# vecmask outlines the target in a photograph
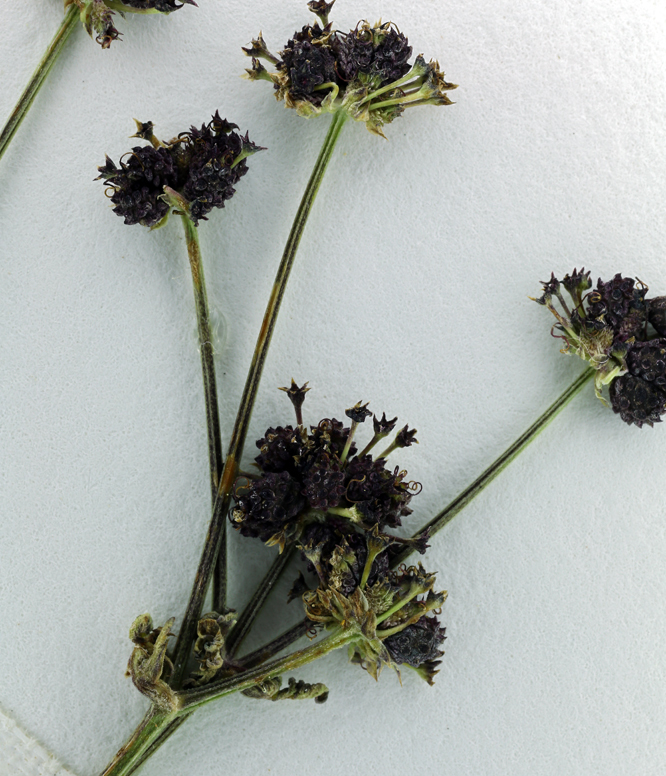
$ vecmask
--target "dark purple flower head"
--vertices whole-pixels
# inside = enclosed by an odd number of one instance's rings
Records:
[[[626,422],[640,426],[657,422],[666,409],[666,324],[666,303],[660,298],[650,300],[646,298],[647,286],[639,280],[617,273],[609,282],[599,278],[593,290],[589,272],[582,269],[565,276],[561,283],[553,274],[547,283],[543,283],[543,295],[535,301],[547,306],[557,320],[551,332],[564,342],[563,353],[579,355],[595,370],[595,392],[601,400],[603,386],[609,386],[612,409]],[[656,339],[650,325],[658,332]],[[571,298],[566,300],[563,291]]]
[[[135,136],[152,142],[150,146],[137,146],[121,160],[118,166],[107,156],[105,165],[99,167],[99,179],[103,179],[108,188],[108,195],[115,206],[114,212],[123,217],[126,224],[140,224],[151,227],[162,226],[174,205],[196,224],[215,207],[221,208],[235,191],[234,186],[247,171],[246,157],[261,149],[250,141],[248,135],[243,136],[236,132],[237,126],[226,121],[216,112],[211,121],[200,128],[193,127],[169,143],[160,142],[153,134],[153,122],[137,122],[137,132]]]
[[[610,386],[610,394],[612,410],[621,416],[622,420],[630,425],[634,424],[640,428],[645,424],[651,426],[655,423],[661,422],[661,417],[666,411],[666,393],[652,383],[630,374],[625,374],[615,379]]]
[[[130,153],[122,157],[118,166],[107,156],[105,165],[99,167],[100,177],[108,187],[107,194],[114,205],[113,211],[123,218],[125,224],[132,225],[137,223],[150,227],[157,225],[168,213],[169,207],[162,197],[164,186],[175,186],[177,175],[172,156],[166,147],[135,146]]]
[[[437,617],[424,617],[416,623],[408,626],[403,630],[386,638],[384,643],[393,661],[398,664],[406,664],[416,668],[427,662],[432,661],[442,656],[443,652],[440,647],[445,639],[445,628],[441,627]]]
[[[273,84],[277,98],[304,117],[312,117],[322,113],[343,111],[354,120],[364,122],[370,131],[382,135],[382,126],[399,116],[406,107],[429,104],[441,105],[452,104],[445,93],[457,86],[446,82],[437,62],[427,62],[419,55],[412,65],[408,62],[413,51],[407,39],[392,23],[378,23],[373,26],[364,21],[348,32],[334,30],[328,20],[333,3],[312,0],[308,6],[320,19],[321,24],[306,25],[291,38],[277,57],[271,53],[260,35],[244,52],[252,58],[252,67],[246,71],[250,80],[267,80]],[[275,72],[269,72],[258,59],[265,59],[275,67]]]

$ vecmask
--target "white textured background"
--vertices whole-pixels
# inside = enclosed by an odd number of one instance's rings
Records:
[[[77,29],[0,166],[0,492],[0,707],[79,776],[96,775],[137,723],[146,704],[123,675],[130,648],[127,631],[135,615],[149,610],[158,622],[183,612],[209,512],[203,399],[189,274],[179,221],[157,232],[122,225],[93,179],[107,152],[115,159],[131,146],[132,118],[151,119],[166,138],[219,111],[270,150],[253,158],[233,200],[200,228],[211,304],[229,319],[227,343],[217,359],[223,428],[228,436],[279,255],[329,119],[304,121],[275,102],[268,84],[240,80],[246,61],[239,49],[261,30],[273,50],[312,17],[300,1],[204,0],[171,16],[118,19],[125,38],[104,52]],[[607,278],[618,272],[642,278],[654,294],[666,293],[666,80],[666,8],[661,0],[607,0],[420,2],[338,0],[332,19],[344,31],[361,18],[395,20],[416,51],[439,60],[449,79],[460,84],[454,107],[415,109],[387,128],[388,143],[356,125],[346,127],[308,224],[268,360],[248,446],[271,424],[291,422],[291,408],[275,386],[309,379],[306,420],[337,415],[360,398],[418,428],[420,444],[395,459],[424,485],[410,529],[425,521],[491,462],[580,372],[582,363],[559,355],[548,312],[528,300],[553,268],[560,275],[582,265]],[[663,774],[666,770],[666,428],[628,428],[587,391],[483,495],[434,540],[427,561],[450,594],[442,618],[447,627],[446,655],[434,689],[405,671],[402,688],[389,671],[376,683],[339,653],[298,673],[331,687],[329,703],[264,704],[238,697],[201,711],[145,767],[146,776],[414,774],[421,776]],[[8,114],[62,16],[60,0],[3,1],[0,8],[0,118]],[[273,553],[233,533],[231,601],[241,607]],[[273,633],[283,618],[281,603],[263,622]],[[284,617],[299,617],[295,602]]]

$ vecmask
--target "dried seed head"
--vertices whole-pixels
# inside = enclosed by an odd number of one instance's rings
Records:
[[[402,114],[406,107],[429,104],[441,105],[452,104],[445,93],[457,86],[446,81],[436,61],[426,62],[420,54],[411,66],[408,62],[413,51],[406,37],[391,23],[378,23],[374,26],[361,21],[349,33],[333,29],[327,18],[333,4],[313,0],[307,5],[320,19],[321,24],[307,25],[295,33],[280,53],[280,60],[270,55],[261,36],[243,51],[253,58],[253,67],[246,72],[251,80],[269,80],[273,83],[277,98],[306,118],[343,109],[354,120],[364,122],[370,131],[383,136],[382,126]],[[272,62],[277,70],[271,74],[255,60],[262,56]]]
[[[100,167],[98,179],[103,179],[108,188],[115,213],[123,217],[126,224],[140,224],[154,228],[164,224],[172,208],[176,207],[196,224],[215,207],[221,207],[235,192],[234,186],[247,171],[246,157],[261,149],[250,141],[248,135],[243,136],[236,132],[237,126],[223,119],[216,112],[211,121],[198,129],[194,127],[169,143],[162,143],[154,137],[152,122],[136,122],[138,131],[135,136],[149,140],[152,146],[135,146],[130,153],[121,159],[118,167],[107,155],[106,164]]]

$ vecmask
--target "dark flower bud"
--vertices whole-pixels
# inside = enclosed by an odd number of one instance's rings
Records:
[[[590,294],[588,312],[589,317],[598,319],[603,318],[604,322],[612,328],[618,338],[625,340],[638,334],[645,321],[647,314],[647,305],[645,301],[646,287],[641,284],[638,288],[634,287],[634,278],[624,278],[619,272],[612,280],[604,283],[599,278],[596,290]]]
[[[168,213],[169,205],[161,199],[165,186],[172,186],[176,184],[177,176],[173,158],[165,147],[137,146],[121,160],[118,168],[107,155],[105,165],[98,168],[100,174],[98,179],[103,179],[108,188],[106,193],[111,192],[110,198],[114,205],[113,211],[124,219],[125,224],[132,225],[137,223],[150,227],[158,225]]]
[[[370,131],[383,136],[382,126],[398,117],[406,107],[429,104],[439,105],[452,104],[445,93],[457,87],[445,80],[436,61],[427,62],[419,55],[412,66],[408,62],[413,51],[406,37],[391,23],[379,23],[373,26],[363,21],[347,33],[332,29],[327,18],[333,4],[318,0],[311,0],[307,7],[320,18],[321,24],[307,25],[294,34],[280,53],[281,60],[272,59],[261,37],[243,51],[253,58],[253,67],[246,72],[252,80],[265,79],[273,82],[277,98],[306,118],[329,112],[336,113],[342,110],[354,120],[364,122]],[[270,74],[254,61],[261,56],[273,62],[277,72]]]
[[[330,419],[323,419],[309,436],[309,440],[311,447],[317,450],[321,449],[329,452],[336,457],[340,457],[345,447],[350,432],[349,428],[344,426],[343,423],[334,418]],[[352,444],[348,454],[351,456],[356,452],[356,447]]]
[[[154,135],[154,125],[152,121],[142,122],[134,118],[137,128],[137,132],[133,135],[129,137],[147,140],[157,147],[161,144],[157,141]]]
[[[316,89],[324,84],[333,82],[335,78],[335,59],[328,47],[324,45],[320,45],[317,39],[322,30],[316,25],[312,27],[304,27],[302,32],[289,41],[281,53],[282,59],[281,65],[288,74],[290,87],[289,91],[292,98],[307,97],[310,102],[319,105],[326,95],[326,91]]]
[[[585,272],[584,267],[579,271],[574,269],[572,273],[565,275],[562,284],[574,301],[576,306],[580,305],[582,300],[582,295],[591,288],[592,284],[590,277],[590,272]]]
[[[394,429],[397,422],[397,417],[391,420],[387,420],[386,413],[383,413],[381,420],[378,420],[376,416],[373,416],[373,425],[375,434],[385,436],[389,434]]]
[[[399,447],[408,447],[415,443],[418,444],[418,440],[416,440],[415,435],[418,431],[415,429],[409,429],[407,424],[398,434],[396,437],[396,445]]]
[[[621,416],[622,420],[630,425],[634,424],[640,428],[645,424],[651,426],[655,423],[661,422],[661,417],[666,411],[666,394],[655,385],[631,374],[626,374],[615,379],[610,386],[610,392],[611,404],[613,411]]]
[[[648,308],[648,320],[660,336],[666,337],[666,297],[661,296],[653,299],[647,300]]]
[[[339,463],[327,453],[321,453],[317,458],[315,463],[310,467],[303,480],[303,494],[306,498],[310,507],[316,510],[327,511],[329,507],[334,507],[338,505],[345,491],[344,481],[346,476],[340,469]]]
[[[367,409],[367,403],[362,405],[360,401],[351,408],[345,410],[345,414],[355,423],[363,423],[368,416],[373,413]]]
[[[266,432],[265,436],[255,443],[262,453],[254,459],[263,471],[277,473],[285,471],[295,475],[300,463],[300,458],[304,450],[304,442],[301,434],[291,426],[270,428]]]
[[[405,36],[392,26],[382,29],[381,34],[377,35],[378,42],[375,48],[372,66],[372,71],[380,80],[382,86],[402,78],[410,69],[408,62],[412,49]]]
[[[659,339],[646,342],[633,344],[630,349],[626,360],[628,369],[630,374],[647,382],[652,383],[663,391],[666,391],[666,339]]]
[[[602,388],[607,385],[614,385],[611,395],[613,409],[628,422],[655,422],[655,411],[659,415],[659,396],[643,386],[645,370],[661,372],[655,348],[645,348],[650,303],[645,298],[647,288],[642,282],[617,274],[608,282],[598,279],[596,288],[586,293],[591,287],[590,272],[574,270],[572,274],[565,276],[562,285],[571,298],[574,307],[568,305],[559,289],[560,283],[554,276],[544,285],[544,295],[536,301],[547,306],[558,322],[553,327],[553,334],[564,342],[563,353],[579,355],[595,370],[595,394],[606,404],[602,396]],[[642,382],[627,380],[614,382],[628,371]],[[638,365],[640,359],[648,365],[641,371]],[[557,298],[560,308],[556,307],[553,297]]]
[[[274,64],[278,63],[279,59],[268,50],[261,33],[260,32],[259,36],[251,41],[251,47],[246,48],[242,47],[243,52],[254,59],[263,58]]]
[[[346,472],[346,499],[353,503],[368,525],[379,524],[380,530],[386,526],[397,527],[401,525],[401,517],[410,514],[411,510],[407,507],[413,495],[408,484],[403,481],[404,472],[400,473],[397,467],[392,471],[387,470],[384,458],[374,460],[368,455],[360,459],[356,458],[349,462]]]
[[[301,410],[305,397],[306,392],[310,390],[307,382],[305,383],[299,388],[292,377],[290,388],[282,387],[278,389],[287,393],[296,413],[298,425],[302,425],[302,415]]]
[[[445,639],[445,628],[441,627],[436,617],[424,617],[416,623],[408,626],[403,630],[388,637],[384,640],[384,644],[394,662],[400,664],[406,664],[416,668],[427,662],[435,660],[444,654],[439,648]]]
[[[317,15],[324,27],[328,25],[328,17],[335,2],[335,0],[331,0],[331,2],[325,2],[325,0],[311,0],[308,3],[308,8]]]
[[[285,471],[275,474],[269,472],[258,480],[253,481],[246,487],[238,490],[234,497],[237,506],[231,512],[231,520],[244,536],[257,537],[266,542],[283,533],[298,515],[305,505],[305,499],[301,496],[299,484]]]

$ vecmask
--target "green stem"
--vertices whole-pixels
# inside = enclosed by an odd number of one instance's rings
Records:
[[[294,554],[294,545],[285,548],[283,552],[279,554],[264,577],[230,633],[226,643],[226,652],[228,657],[233,658],[250,630],[258,614],[281,574],[288,564]]]
[[[236,478],[253,407],[269,345],[289,276],[308,216],[341,131],[348,115],[341,111],[333,115],[329,129],[299,207],[287,241],[261,327],[234,427],[208,532],[194,584],[174,651],[174,664],[173,683],[176,688],[180,686],[186,670],[192,644],[196,637],[196,629],[220,545],[225,535],[226,515],[229,507],[232,489]],[[225,569],[219,569],[217,573],[223,575]],[[216,608],[221,602],[214,602]]]
[[[338,629],[325,638],[305,648],[265,665],[255,668],[233,677],[208,684],[202,687],[178,692],[179,709],[176,714],[188,713],[192,710],[224,696],[243,690],[260,683],[267,679],[295,669],[313,661],[343,646],[359,636],[355,633]]]
[[[167,727],[175,722],[177,717],[175,712],[163,712],[152,706],[130,738],[118,752],[104,771],[101,776],[127,776],[136,770],[145,759],[148,751],[153,751],[155,742],[162,737]]]
[[[193,710],[166,721],[155,736],[144,742],[139,740],[134,744],[136,732],[125,747],[133,745],[142,750],[131,760],[131,764],[124,766],[124,770],[118,773],[109,766],[105,772],[105,776],[131,776],[194,712]],[[313,626],[313,622],[306,618],[264,646],[235,662],[239,670],[245,672],[262,664],[304,636]],[[116,768],[116,760],[111,764]],[[139,727],[145,724],[144,720]]]
[[[197,227],[184,213],[182,219],[185,232],[188,253],[192,275],[203,379],[208,441],[209,464],[212,501],[214,503],[219,485],[219,479],[222,469],[222,449],[214,359],[214,352],[204,274]]]
[[[147,748],[143,748],[141,753],[132,764],[125,772],[123,776],[130,776],[137,771],[152,754],[188,719],[190,714],[177,717],[164,725],[159,734],[150,744]]]
[[[119,751],[104,771],[101,776],[127,776],[136,771],[145,760],[198,708],[214,700],[243,690],[258,684],[267,679],[295,669],[315,660],[343,646],[359,635],[355,633],[338,629],[326,638],[318,642],[266,665],[245,671],[241,674],[197,688],[177,693],[178,710],[167,712],[158,710],[153,706],[123,747]]]
[[[427,533],[431,536],[444,527],[458,514],[498,476],[537,436],[581,390],[594,377],[595,369],[587,368],[525,432],[511,445],[470,485],[464,490],[425,526],[411,537],[415,539],[421,538]],[[415,551],[413,547],[407,547],[392,557],[391,563],[394,567],[405,561],[405,559]]]
[[[31,106],[34,99],[48,74],[58,57],[68,37],[78,22],[79,10],[76,6],[71,6],[66,13],[59,28],[36,69],[3,129],[0,135],[0,159],[4,153],[21,123]]]

